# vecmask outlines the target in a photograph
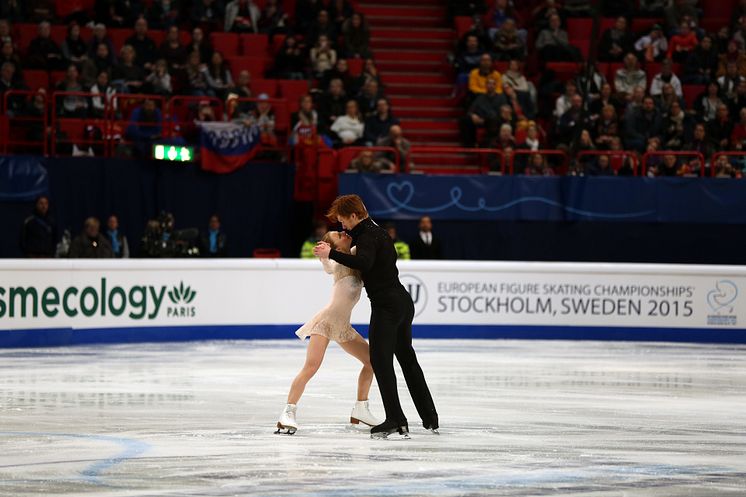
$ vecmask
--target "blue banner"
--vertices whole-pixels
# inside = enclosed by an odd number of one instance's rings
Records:
[[[27,156],[14,156],[12,157],[0,157],[0,202],[27,201],[32,201],[39,196],[48,192],[49,183],[48,174],[43,158]]]
[[[706,223],[746,224],[746,181],[729,179],[693,178],[547,177],[512,176],[446,176],[343,174],[340,178],[340,194],[357,194],[362,197],[371,216],[383,219],[412,220],[425,215],[444,220],[590,221]]]

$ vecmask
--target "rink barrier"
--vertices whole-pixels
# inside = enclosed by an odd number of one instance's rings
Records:
[[[295,339],[294,330],[328,303],[332,281],[317,261],[280,259],[250,260],[0,260],[0,347],[38,347],[95,343],[154,342],[192,340]],[[746,343],[746,267],[722,266],[434,261],[399,261],[400,279],[413,298],[416,314],[413,333],[416,338],[479,338],[613,340],[728,343]],[[364,294],[352,317],[353,324],[364,333],[371,309]]]

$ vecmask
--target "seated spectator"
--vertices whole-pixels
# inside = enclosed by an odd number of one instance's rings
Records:
[[[332,79],[329,85],[328,91],[323,94],[320,101],[320,127],[323,133],[327,133],[338,117],[343,116],[346,112],[346,107],[348,99],[340,79]]]
[[[606,104],[603,108],[597,121],[594,128],[595,133],[594,134],[596,143],[599,149],[607,150],[610,149],[613,138],[619,135],[619,122],[615,106]]]
[[[717,49],[713,45],[713,41],[711,36],[705,35],[694,50],[690,51],[683,69],[684,74],[682,78],[683,82],[687,84],[706,84],[713,79],[717,71],[719,62],[719,55]]]
[[[697,97],[694,104],[694,110],[697,115],[703,122],[708,122],[716,118],[717,110],[720,106],[725,104],[725,102],[721,95],[719,84],[715,81],[713,81],[708,84],[704,93]]]
[[[685,21],[690,28],[695,27],[698,23],[698,14],[695,4],[697,3],[690,0],[672,0],[669,7],[666,8],[664,12],[665,13],[666,27],[670,35],[676,34]]]
[[[348,168],[349,170],[364,173],[378,173],[386,168],[386,164],[381,160],[376,158],[374,152],[368,149],[365,149],[360,152],[357,157],[351,161]]]
[[[699,42],[695,32],[691,30],[690,25],[686,22],[681,22],[679,33],[671,37],[668,50],[667,57],[677,63],[681,64],[686,63],[689,54],[698,46]]]
[[[198,52],[193,52],[187,57],[186,73],[188,84],[187,86],[189,94],[195,96],[215,96],[209,86],[207,78],[207,73],[208,71],[206,65],[201,62]]]
[[[675,100],[672,104],[668,112],[663,115],[662,132],[662,147],[667,150],[681,150],[691,133],[692,129],[691,117],[684,112],[679,102]]]
[[[222,2],[219,0],[195,0],[191,12],[190,16],[193,24],[214,27],[225,27],[222,23],[224,16],[224,11]],[[204,60],[209,60],[205,57],[209,54],[201,54]]]
[[[704,123],[697,123],[695,125],[691,140],[682,149],[696,153],[701,153],[707,161],[714,151],[712,146],[712,142],[707,135],[706,128]],[[690,163],[690,166],[694,169],[699,169],[700,165],[698,160],[693,159]]]
[[[746,79],[739,74],[737,62],[729,62],[726,67],[726,73],[718,78],[717,81],[720,87],[722,93],[725,98],[726,99],[730,100],[735,99],[738,87],[743,80]]]
[[[597,63],[595,64],[586,63],[578,75],[575,79],[578,90],[584,98],[591,104],[600,97],[601,89],[606,82],[606,77],[600,70]]]
[[[662,15],[664,11],[664,9],[668,4],[667,0],[639,0],[639,9],[647,15],[658,17]]]
[[[356,86],[357,89],[362,88],[370,81],[374,81],[380,85],[380,76],[373,60],[369,58],[365,60],[362,72],[358,79]]]
[[[731,145],[735,150],[742,151],[746,150],[746,108],[741,108],[739,115],[739,122],[734,125],[730,140]]]
[[[330,40],[325,35],[321,35],[317,40],[315,46],[311,49],[310,54],[311,67],[315,77],[318,79],[322,79],[328,70],[329,72],[335,65],[337,61],[337,53],[331,46]]]
[[[16,70],[14,65],[9,62],[4,62],[0,67],[0,109],[5,113],[9,111],[12,113],[19,110],[22,106],[23,96],[16,99],[8,96],[8,109],[4,108],[5,93],[9,91],[23,89],[23,85],[15,79],[15,74]]]
[[[706,129],[707,135],[711,143],[712,149],[716,151],[720,151],[729,149],[730,143],[730,138],[734,127],[729,115],[728,105],[722,104],[717,109],[715,118],[706,123]]]
[[[103,43],[100,43],[97,48],[97,50],[91,62],[94,64],[97,73],[104,70],[110,73],[115,65],[111,62],[112,58],[107,44]]]
[[[531,13],[534,24],[537,31],[540,31],[548,28],[551,20],[551,16],[558,15],[562,21],[567,18],[567,13],[562,6],[557,0],[543,0],[533,9]]]
[[[599,155],[593,160],[586,163],[586,167],[583,173],[588,176],[616,176],[616,171],[612,168],[610,157],[607,155]]]
[[[601,87],[599,98],[592,101],[589,106],[590,121],[595,121],[601,117],[604,107],[611,106],[616,109],[618,102],[613,97],[613,91],[611,85],[608,83],[604,83]]]
[[[555,106],[554,115],[558,121],[562,116],[572,105],[572,101],[575,96],[579,94],[577,85],[574,80],[568,80],[565,84],[564,93],[557,98],[555,102]]]
[[[685,104],[683,98],[676,95],[674,88],[670,83],[664,83],[660,94],[653,97],[661,114],[665,114],[669,112],[674,103],[678,103],[683,108]]]
[[[746,79],[742,79],[739,83],[735,96],[731,99],[728,103],[730,107],[730,114],[733,116],[740,115],[740,110],[746,107]]]
[[[213,49],[208,40],[204,36],[202,29],[198,28],[194,28],[192,31],[192,36],[189,44],[187,45],[186,50],[187,54],[197,51],[200,57],[200,61],[209,61],[212,55]]]
[[[380,90],[378,82],[374,80],[369,80],[364,86],[357,99],[358,108],[363,118],[366,118],[376,112],[378,100],[385,97]]]
[[[220,52],[214,51],[205,74],[207,82],[212,94],[223,100],[228,93],[229,89],[233,87],[233,82],[229,68]]]
[[[256,106],[250,114],[248,120],[245,124],[251,126],[258,126],[260,134],[260,143],[264,146],[273,147],[277,147],[278,141],[275,131],[275,126],[276,122],[274,109],[269,101],[269,97],[266,93],[262,93],[257,98],[257,102]]]
[[[172,79],[169,73],[169,66],[165,59],[158,59],[155,64],[154,69],[146,78],[147,88],[148,93],[164,96],[169,96],[173,93],[173,89],[171,81]]]
[[[106,55],[109,65],[106,67],[112,67],[116,62],[115,48],[111,39],[107,34],[107,27],[103,24],[100,23],[95,25],[92,30],[93,35],[92,36],[88,43],[88,58],[93,59],[103,56],[103,51],[100,47],[101,44],[106,45]],[[97,62],[97,66],[100,70],[101,68]]]
[[[344,42],[344,53],[347,58],[368,58],[371,56],[369,47],[370,37],[370,32],[366,22],[361,14],[355,12],[343,25],[342,30]]]
[[[526,126],[524,131],[519,138],[519,133],[516,133],[517,148],[521,149],[525,149],[533,151],[537,151],[542,148],[544,139],[543,132],[535,122],[530,121]]]
[[[292,114],[291,119],[292,132],[291,133],[290,144],[295,145],[301,142],[312,145],[319,143],[317,137],[319,117],[317,112],[314,108],[313,98],[309,95],[305,95],[300,98],[300,104],[298,112]]]
[[[635,44],[634,48],[640,59],[649,62],[660,61],[665,57],[668,51],[668,42],[663,33],[662,27],[656,23],[651,29],[650,33],[641,37]]]
[[[115,111],[118,103],[113,99],[116,94],[116,89],[109,84],[109,74],[107,70],[103,70],[98,73],[95,84],[88,90],[94,95],[91,99],[91,113],[92,117],[101,118],[105,117],[109,107],[113,105]]]
[[[337,31],[335,25],[331,21],[327,10],[320,10],[316,17],[316,22],[311,25],[307,33],[308,43],[309,46],[315,46],[321,36],[325,36],[329,42],[330,46],[333,47],[336,45],[337,35]]]
[[[353,100],[349,100],[346,105],[346,111],[345,115],[339,116],[330,127],[330,130],[334,132],[343,146],[349,146],[358,144],[362,138],[364,133],[364,124],[362,120],[362,116],[359,110],[358,103]]]
[[[647,78],[645,72],[639,68],[638,59],[634,54],[630,53],[625,56],[624,62],[624,66],[616,71],[614,82],[615,91],[620,99],[629,101],[635,88],[640,88],[644,91],[647,86]]]
[[[131,93],[138,92],[144,84],[144,73],[143,69],[135,64],[136,53],[132,46],[128,45],[124,45],[120,52],[120,62],[112,69],[112,83],[116,86],[120,88],[122,92]]]
[[[567,32],[561,28],[561,18],[557,15],[550,16],[550,23],[548,28],[541,31],[539,34],[535,44],[540,56],[543,61],[576,61],[580,59],[580,54],[577,48],[570,45]]]
[[[556,131],[557,135],[556,139],[558,144],[566,148],[570,147],[575,137],[576,127],[587,128],[587,123],[584,118],[583,99],[578,93],[571,98],[571,106],[560,117]]]
[[[726,155],[720,155],[712,166],[715,171],[715,178],[742,178],[742,172],[737,169],[733,166]]]
[[[492,58],[488,53],[481,56],[479,67],[470,71],[468,87],[470,93],[475,96],[487,93],[487,80],[490,79],[494,80],[497,93],[502,93],[503,84],[501,74],[493,68],[493,62]]]
[[[80,26],[74,23],[69,26],[67,35],[60,48],[64,59],[69,63],[74,63],[80,65],[84,63],[88,58],[87,56],[88,48],[86,44],[80,37]]]
[[[530,105],[530,102],[522,101],[510,85],[504,85],[503,90],[503,95],[507,105],[511,107],[514,118],[517,122],[527,121],[529,117],[533,118],[533,109],[529,108],[524,108],[524,104]]]
[[[89,105],[86,97],[78,95],[65,95],[57,103],[57,112],[59,116],[81,118],[87,117]],[[78,69],[75,64],[70,64],[65,74],[65,78],[56,85],[56,91],[61,92],[83,92],[84,89],[80,82]]]
[[[506,104],[506,100],[504,96],[497,93],[497,81],[493,78],[487,78],[487,93],[478,96],[471,104],[466,115],[461,121],[461,129],[462,141],[465,147],[472,147],[476,145],[477,137],[477,128],[481,127],[487,129],[497,129],[500,118],[501,107]]]
[[[404,138],[402,128],[398,125],[392,125],[387,136],[379,140],[377,144],[379,146],[395,148],[399,154],[399,171],[409,171],[413,165],[410,154],[411,145],[410,141]],[[392,153],[383,152],[379,154],[379,160],[383,161],[391,171],[396,171],[396,160]]]
[[[334,79],[341,79],[345,93],[352,95],[358,92],[358,88],[357,86],[358,82],[357,78],[353,77],[349,70],[349,65],[346,59],[338,59],[335,67],[325,73],[324,77],[321,82],[321,88],[328,88],[330,82]]]
[[[384,226],[389,236],[392,240],[397,254],[397,260],[410,260],[411,258],[410,248],[408,244],[402,240],[398,239],[395,223],[388,222]]]
[[[129,258],[130,256],[128,241],[126,236],[119,231],[119,222],[117,216],[111,214],[107,221],[107,226],[106,237],[111,247],[113,256],[115,258]]]
[[[49,198],[45,195],[37,197],[32,214],[24,220],[21,231],[20,246],[24,257],[31,258],[49,258],[54,257],[57,240],[57,225],[49,210]]]
[[[581,152],[596,151],[596,146],[590,132],[588,129],[582,129],[576,139],[573,140],[570,149],[570,157],[576,158]],[[577,162],[575,168],[576,175],[582,175],[585,168],[584,166],[578,168],[578,164],[584,164],[587,159]]]
[[[466,37],[464,49],[459,50],[456,56],[454,66],[455,70],[458,75],[468,75],[472,70],[479,67],[481,58],[485,53],[485,49],[479,44],[479,38],[475,35],[471,34]],[[466,76],[463,77],[463,82],[466,83]]]
[[[732,40],[728,42],[726,52],[720,55],[717,73],[718,77],[724,75],[727,71],[727,65],[730,63],[736,63],[738,68],[739,74],[746,75],[746,54],[735,41]]]
[[[623,60],[625,55],[633,50],[633,41],[631,33],[628,30],[627,19],[623,16],[618,16],[614,26],[604,31],[599,44],[598,51],[598,60],[605,62],[619,62]]]
[[[508,69],[502,76],[503,89],[506,85],[511,87],[516,93],[524,108],[529,116],[534,116],[537,105],[537,93],[534,84],[525,77],[521,68],[521,62],[518,60],[511,60],[508,65]]]
[[[162,131],[163,117],[160,109],[158,109],[154,100],[150,98],[146,98],[141,105],[137,107],[132,111],[126,131],[125,135],[127,139],[133,142],[133,150],[138,157],[150,157],[151,153],[152,145],[163,136]]]
[[[524,174],[528,176],[554,176],[555,174],[554,170],[548,163],[545,156],[538,153],[530,155],[525,169]]]
[[[500,30],[508,20],[519,21],[520,19],[520,15],[509,0],[494,0],[493,4],[484,16],[485,25],[489,30],[489,36],[494,39],[496,32]]]
[[[123,27],[131,24],[131,21],[136,13],[132,8],[129,2],[121,0],[95,0],[94,9],[94,18],[96,23],[105,24],[112,27]]]
[[[681,82],[677,76],[672,71],[672,61],[669,59],[665,59],[661,67],[661,72],[654,76],[650,84],[650,95],[655,96],[661,95],[664,84],[669,84],[673,87],[675,94],[679,97],[683,97],[683,92]]]
[[[329,15],[338,33],[342,30],[345,23],[347,21],[355,14],[354,9],[351,3],[347,0],[334,0],[329,3]]]
[[[136,56],[134,64],[147,71],[151,70],[157,54],[157,48],[155,42],[148,35],[148,26],[147,21],[143,18],[139,18],[135,23],[134,30],[134,34],[127,39],[125,44],[132,46],[135,52]]]
[[[153,29],[157,29],[161,30],[168,29],[172,27],[177,27],[180,15],[181,7],[179,0],[154,0],[149,9],[146,17],[149,25]]]
[[[268,34],[271,37],[277,34],[288,32],[288,17],[280,4],[280,0],[267,0],[261,13],[260,19],[258,24],[259,32]]]
[[[497,31],[494,38],[495,59],[500,60],[524,59],[525,55],[525,43],[521,38],[514,19],[509,18],[504,21],[502,25]]]
[[[275,57],[275,66],[274,68],[276,76],[281,79],[293,79],[298,80],[305,79],[305,69],[306,65],[305,58],[301,49],[295,36],[287,36],[284,41],[282,46]]]
[[[186,47],[184,47],[180,41],[179,30],[177,26],[171,26],[167,32],[166,38],[159,47],[158,54],[158,58],[166,61],[170,71],[176,71],[182,69],[188,56]]]
[[[72,241],[69,254],[69,258],[113,258],[114,256],[111,245],[105,236],[100,233],[100,223],[98,219],[94,217],[90,217],[85,220],[83,232]]]
[[[236,94],[236,97],[241,98],[249,98],[253,97],[253,93],[251,89],[251,73],[247,70],[241,70],[238,75],[238,78],[230,92]],[[225,97],[228,99],[228,96]]]
[[[0,44],[0,66],[5,63],[11,63],[14,67],[15,71],[14,76],[14,81],[18,83],[23,82],[21,61],[16,52],[13,43],[10,41],[2,41]]]
[[[226,6],[225,10],[224,27],[224,32],[249,33],[258,33],[259,29],[259,22],[261,15],[260,9],[254,4],[253,0],[231,0]]]
[[[309,237],[304,242],[301,248],[300,257],[302,259],[317,259],[313,253],[313,249],[326,233],[328,229],[326,222],[319,220],[315,220],[313,223],[313,230]]]
[[[671,154],[667,154],[663,156],[662,162],[653,164],[649,166],[647,174],[650,177],[657,177],[664,176],[669,177],[682,175],[684,171],[684,165],[679,164],[679,160],[676,155]]]
[[[626,104],[624,108],[624,113],[623,118],[624,124],[630,121],[631,117],[636,111],[642,107],[646,92],[644,88],[636,87],[633,91],[632,97]]]
[[[650,96],[646,96],[643,100],[642,106],[633,113],[630,120],[625,123],[625,135],[624,139],[626,147],[630,149],[636,150],[641,153],[645,150],[647,143],[650,138],[659,138],[661,134],[662,121],[660,113],[655,105],[654,99]]]
[[[503,152],[505,159],[509,161],[511,156],[516,147],[516,143],[512,126],[506,123],[499,126],[497,133],[488,133],[485,137],[484,141],[480,144],[483,148],[487,148],[499,150]],[[503,162],[498,158],[495,160],[491,161],[490,168],[493,171],[499,171]]]
[[[365,127],[363,138],[365,145],[370,146],[376,145],[379,140],[388,136],[391,126],[399,124],[399,120],[395,117],[391,115],[389,102],[384,98],[380,98],[377,102],[377,108],[375,114],[367,117],[364,123]]]
[[[202,257],[227,257],[227,238],[225,234],[221,229],[221,223],[218,215],[212,215],[209,220],[207,232],[202,234],[200,241],[200,253]]]
[[[58,70],[65,66],[65,64],[62,53],[58,45],[51,39],[51,26],[49,22],[44,21],[39,24],[38,29],[38,36],[30,42],[26,55],[26,66],[33,69],[52,70]]]

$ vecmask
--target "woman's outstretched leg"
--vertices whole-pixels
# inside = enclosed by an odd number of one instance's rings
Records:
[[[359,334],[354,340],[347,342],[340,343],[340,345],[345,351],[359,360],[363,365],[358,378],[357,401],[352,411],[350,422],[354,424],[364,423],[370,426],[375,426],[380,423],[370,412],[368,400],[368,396],[374,374],[370,361],[369,348],[367,343]]]
[[[328,338],[318,335],[311,335],[304,365],[293,381],[287,399],[287,404],[297,404],[303,393],[308,382],[315,375],[323,361],[324,356],[329,342]]]

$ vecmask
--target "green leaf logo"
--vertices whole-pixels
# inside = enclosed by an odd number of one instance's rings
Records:
[[[174,286],[168,291],[168,295],[173,304],[177,304],[181,303],[188,304],[192,302],[196,296],[196,291],[192,290],[189,286],[185,286],[182,280],[179,286]]]

